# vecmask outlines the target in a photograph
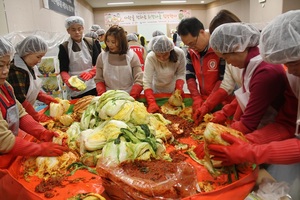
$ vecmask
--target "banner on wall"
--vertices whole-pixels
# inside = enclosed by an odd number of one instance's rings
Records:
[[[43,0],[44,4],[45,9],[46,8],[54,11],[65,15],[68,16],[73,16],[75,15],[75,11],[74,0]]]
[[[154,24],[178,24],[182,19],[186,18],[191,17],[191,11],[189,10],[168,10],[164,11],[152,11],[124,12],[104,13],[105,19],[105,25],[108,26],[117,25],[124,26],[129,25]]]

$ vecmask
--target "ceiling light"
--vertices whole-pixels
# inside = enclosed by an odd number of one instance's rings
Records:
[[[186,3],[186,0],[181,0],[175,1],[177,0],[173,1],[161,1],[161,3]]]
[[[107,5],[121,5],[134,4],[134,2],[116,2],[112,3],[107,3]]]
[[[204,1],[199,2],[202,4],[206,2]]]

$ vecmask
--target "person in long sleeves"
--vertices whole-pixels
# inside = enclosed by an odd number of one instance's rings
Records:
[[[197,124],[203,120],[204,115],[210,112],[219,104],[225,104],[220,111],[214,112],[212,121],[216,123],[222,123],[226,122],[227,118],[231,116],[235,113],[237,106],[238,105],[233,93],[238,88],[242,86],[242,73],[243,69],[235,67],[230,64],[226,63],[225,71],[223,79],[220,86],[216,91],[211,93],[195,114],[197,119]],[[211,35],[215,29],[219,26],[226,23],[241,22],[239,18],[231,12],[227,10],[220,10],[216,15],[211,21],[209,25],[209,31]]]
[[[209,40],[211,35],[204,29],[204,25],[195,17],[182,19],[177,28],[177,32],[180,36],[182,41],[185,45],[189,47],[188,52],[186,56],[187,63],[186,68],[186,82],[193,101],[192,107],[193,111],[193,119],[196,123],[198,115],[198,111],[205,100],[212,92],[216,91],[219,87],[224,74],[225,68],[225,61],[219,58],[210,47]]]
[[[154,93],[173,93],[177,89],[181,91],[181,94],[183,94],[183,88],[184,84],[185,72],[186,61],[184,51],[178,47],[174,46],[173,42],[165,35],[155,37],[150,41],[149,46],[151,49],[146,58],[145,65],[143,82],[144,88],[144,92],[148,105],[147,112],[158,112],[160,109],[156,102],[154,97]]]
[[[42,84],[42,79],[37,76],[38,72],[37,65],[41,61],[42,57],[47,53],[48,47],[46,41],[40,37],[36,36],[28,36],[16,45],[16,53],[13,59],[7,80],[13,87],[16,95],[17,99],[31,116],[38,122],[45,122],[51,119],[43,113],[40,113],[35,110],[33,106],[36,100],[43,102],[48,105],[52,102],[58,103],[56,99],[42,91],[41,92]]]
[[[293,94],[287,95],[290,91],[286,91],[285,99],[285,105],[279,114],[275,122],[251,133],[245,136],[251,142],[244,142],[227,134],[222,134],[222,138],[231,144],[229,146],[215,145],[209,145],[210,154],[214,155],[214,159],[222,161],[223,165],[229,165],[247,162],[260,164],[264,163],[271,164],[278,164],[278,166],[271,165],[270,173],[278,181],[287,181],[290,185],[290,194],[294,200],[300,198],[299,186],[300,174],[300,143],[299,136],[300,114],[300,53],[300,10],[285,12],[275,18],[262,30],[260,40],[260,53],[263,59],[267,62],[275,64],[283,64],[287,67],[288,71],[287,77]],[[293,99],[292,95],[296,95],[296,103]]]
[[[285,90],[288,86],[286,74],[283,65],[275,65],[264,62],[259,54],[258,41],[259,43],[260,31],[250,24],[236,23],[227,23],[219,26],[215,29],[210,38],[211,47],[219,57],[225,59],[227,63],[231,64],[236,67],[243,69],[242,86],[234,92],[239,105],[236,110],[240,111],[236,117],[235,115],[235,120],[231,125],[231,127],[245,134],[252,132],[257,129],[262,127],[269,123],[273,122],[278,112],[284,103],[284,94]]]
[[[28,114],[20,103],[15,97],[13,88],[6,80],[9,72],[11,60],[14,54],[14,49],[11,43],[3,37],[0,37],[0,160],[1,158],[0,168],[7,168],[17,156],[58,156],[63,154],[63,152],[68,150],[68,148],[51,142],[53,137],[58,136],[58,134],[45,128]],[[30,142],[22,138],[24,131],[43,142],[40,143]]]
[[[99,54],[99,50],[96,43],[94,39],[86,37],[83,37],[84,27],[84,21],[81,17],[77,16],[70,16],[65,21],[65,27],[67,31],[70,36],[68,40],[59,45],[59,51],[58,56],[60,67],[60,74],[64,83],[66,84],[69,94],[72,99],[80,98],[87,95],[97,95],[94,79],[96,72],[96,68],[95,66],[97,58]],[[75,88],[70,85],[69,80],[71,76],[77,76],[85,81],[86,89],[81,91]]]
[[[102,51],[97,60],[96,69],[96,74],[95,81],[98,95],[101,95],[108,90],[123,90],[129,93],[133,98],[137,99],[143,89],[143,74],[140,61],[138,57],[134,51],[130,49],[127,40],[125,32],[123,28],[117,25],[115,25],[110,27],[107,31],[105,35],[105,39],[106,47],[105,51]]]

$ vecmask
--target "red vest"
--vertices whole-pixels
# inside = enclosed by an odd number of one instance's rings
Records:
[[[213,90],[215,86],[219,81],[220,73],[219,69],[220,59],[214,52],[211,48],[209,48],[206,54],[202,57],[200,57],[200,54],[192,49],[188,50],[191,57],[191,61],[192,61],[196,76],[199,84],[200,90],[201,95],[208,96]]]
[[[144,48],[142,46],[136,45],[130,45],[130,49],[131,49],[138,55],[140,62],[142,65],[142,69],[144,69],[144,57],[143,59],[144,52]]]

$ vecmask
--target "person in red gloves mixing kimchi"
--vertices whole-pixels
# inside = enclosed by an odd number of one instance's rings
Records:
[[[47,43],[41,37],[35,36],[29,36],[17,44],[15,48],[16,52],[10,67],[9,74],[7,80],[10,83],[14,89],[15,95],[17,99],[22,105],[25,109],[27,113],[31,115],[36,121],[41,122],[45,122],[51,119],[47,116],[45,114],[36,112],[33,106],[36,100],[43,102],[48,105],[52,102],[58,103],[56,99],[42,91],[41,92],[42,84],[42,79],[37,76],[38,72],[36,65],[40,62],[42,58],[46,53],[48,49]]]
[[[63,152],[68,150],[68,148],[51,142],[53,137],[58,136],[58,133],[48,130],[32,118],[32,116],[28,114],[16,98],[12,87],[6,80],[9,72],[11,60],[14,54],[14,48],[10,42],[4,38],[0,36],[0,110],[0,158],[1,156],[0,168],[8,168],[9,166],[16,156],[58,156],[63,154]],[[41,141],[40,143],[30,142],[22,138],[28,133]]]
[[[218,89],[220,85],[223,78],[224,73],[225,69],[225,61],[217,56],[214,52],[210,46],[209,42],[210,36],[209,32],[204,29],[204,24],[194,17],[182,19],[177,28],[177,32],[181,39],[184,44],[189,47],[186,57],[187,62],[186,67],[186,80],[187,86],[192,98],[193,102],[192,106],[193,112],[193,118],[194,122],[198,123],[198,116],[199,110],[206,99],[210,94]]]
[[[186,63],[185,54],[183,50],[178,47],[174,46],[174,44],[166,35],[160,35],[155,37],[150,41],[149,46],[151,50],[146,57],[144,73],[143,82],[144,88],[144,92],[148,105],[147,111],[152,113],[160,110],[160,109],[155,100],[154,93],[173,93],[176,89],[180,90],[181,95],[184,94],[183,90],[185,75],[185,67]]]
[[[300,10],[295,10],[281,14],[274,19],[262,30],[260,40],[260,54],[265,62],[276,64],[284,64],[288,70],[287,76],[292,90],[292,94],[287,90],[285,93],[285,103],[283,107],[279,112],[274,123],[269,124],[261,129],[255,131],[246,135],[246,138],[251,142],[247,143],[223,133],[221,137],[230,144],[229,146],[215,145],[213,144],[208,146],[210,154],[214,155],[214,159],[222,161],[223,165],[229,165],[247,162],[262,164],[262,163],[271,164],[267,169],[270,174],[278,181],[287,181],[290,185],[290,194],[293,199],[300,199],[300,141],[299,136],[300,114],[299,98],[300,94]],[[293,101],[293,95],[295,95],[297,101]]]
[[[123,27],[116,25],[112,25],[107,31],[105,35],[105,42],[106,46],[105,50],[101,52],[98,57],[96,65],[97,72],[95,78],[97,93],[97,95],[101,95],[108,90],[123,90],[127,92],[135,99],[137,99],[143,89],[142,85],[143,78],[142,65],[137,55],[133,50],[129,48],[126,35]]]
[[[95,82],[94,78],[96,74],[96,68],[95,66],[97,58],[100,52],[94,39],[88,37],[84,37],[84,21],[82,17],[76,16],[70,16],[65,21],[65,27],[67,31],[70,36],[68,40],[59,45],[59,51],[58,56],[60,67],[60,74],[64,83],[66,84],[68,92],[72,100],[73,99],[80,98],[89,95],[97,95]],[[81,79],[86,87],[80,89],[69,83],[71,77]]]
[[[245,134],[253,131],[264,126],[269,123],[273,122],[278,112],[284,103],[284,93],[289,84],[287,80],[285,69],[282,65],[276,65],[267,63],[263,61],[259,53],[258,43],[260,36],[260,31],[250,24],[236,23],[227,23],[219,26],[215,29],[210,38],[211,47],[219,57],[225,59],[227,63],[231,64],[235,67],[243,69],[242,78],[242,86],[234,92],[238,103],[237,111],[234,116],[234,120],[231,127]]]

